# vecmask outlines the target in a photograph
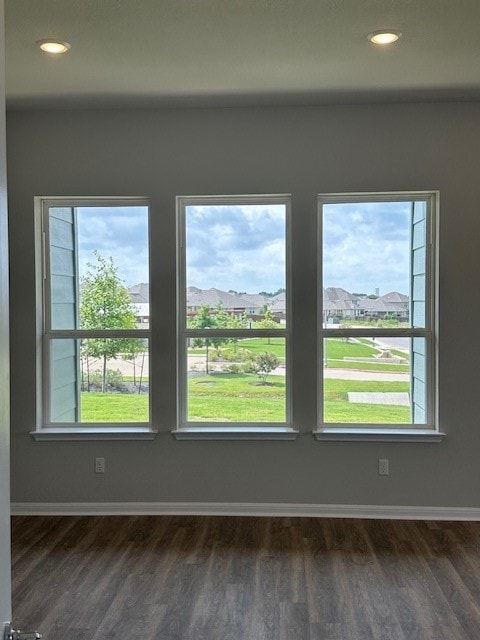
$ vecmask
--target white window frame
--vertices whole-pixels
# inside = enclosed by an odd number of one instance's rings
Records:
[[[150,248],[150,201],[142,197],[35,197],[34,202],[35,216],[37,295],[37,343],[40,347],[37,351],[37,420],[36,429],[31,433],[36,440],[131,439],[153,439],[156,433],[152,428],[151,356],[149,359],[149,412],[150,422],[135,422],[113,423],[51,422],[50,417],[50,344],[55,339],[112,338],[136,338],[148,340],[150,357],[152,349],[151,317],[149,329],[111,330],[51,329],[51,295],[50,290],[49,211],[50,207],[98,207],[145,206],[148,211],[148,240]]]
[[[260,194],[262,195],[177,196],[177,316],[178,320],[177,333],[177,428],[172,432],[177,439],[294,439],[298,436],[292,425],[291,377],[291,342],[292,328],[291,295],[291,196],[283,194]],[[286,216],[285,224],[286,268],[286,328],[278,329],[192,329],[186,327],[186,272],[185,217],[186,207],[194,205],[202,206],[209,205],[223,206],[234,205],[261,205],[280,204],[285,206]],[[219,422],[192,422],[187,420],[187,352],[185,346],[188,338],[217,336],[244,338],[269,337],[281,337],[285,339],[286,421],[281,423]]]
[[[317,249],[318,263],[317,267],[318,279],[317,351],[318,381],[318,423],[314,434],[317,440],[359,440],[428,442],[441,440],[444,434],[440,432],[438,422],[438,396],[437,391],[438,369],[438,225],[439,195],[438,191],[413,191],[407,192],[352,193],[324,194],[318,195],[318,228]],[[323,328],[323,206],[330,204],[358,203],[367,202],[403,202],[423,201],[427,203],[427,216],[425,246],[426,250],[426,267],[425,284],[426,292],[425,328],[416,328],[382,329],[378,328],[344,329]],[[323,421],[324,399],[324,340],[328,338],[355,337],[393,337],[424,338],[426,347],[426,424],[351,423],[331,423]]]

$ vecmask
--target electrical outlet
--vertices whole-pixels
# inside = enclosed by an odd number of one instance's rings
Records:
[[[378,474],[381,475],[389,475],[389,460],[387,459],[378,459]]]
[[[96,457],[95,460],[95,473],[105,473],[105,458],[103,457]]]

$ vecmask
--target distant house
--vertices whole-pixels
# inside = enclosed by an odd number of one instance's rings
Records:
[[[149,307],[149,283],[140,283],[128,288],[128,292],[132,301],[133,309],[136,315],[136,320],[137,328],[144,329],[149,329],[149,318],[150,314]]]
[[[346,318],[353,318],[362,315],[360,303],[360,297],[350,293],[343,288],[335,287],[330,287],[323,290],[323,312],[324,322],[334,321],[335,319]]]
[[[195,315],[203,305],[207,305],[213,309],[215,309],[220,306],[228,312],[233,314],[238,317],[242,317],[246,313],[249,306],[248,302],[238,295],[220,290],[215,288],[211,288],[206,290],[191,286],[187,288],[187,315],[191,316]]]
[[[400,320],[407,320],[409,315],[409,297],[403,294],[396,292],[391,292],[382,296],[376,297],[372,297],[350,293],[344,289],[337,287],[331,287],[323,290],[323,315],[325,323],[330,323],[347,318],[377,318],[393,317]]]
[[[378,298],[385,303],[389,311],[388,312],[389,314],[404,318],[408,318],[409,314],[409,305],[410,303],[409,298],[407,295],[396,292],[392,292]]]
[[[395,292],[391,292],[375,299],[371,299],[367,297],[362,301],[362,315],[376,318],[393,317],[398,319],[407,320],[409,315],[409,299],[406,295]]]
[[[133,303],[137,304],[138,303],[149,303],[149,283],[139,283],[139,284],[129,287],[128,291]]]
[[[191,317],[197,314],[202,305],[207,305],[214,311],[220,306],[226,311],[240,318],[246,315],[251,317],[263,315],[263,309],[276,299],[259,294],[239,294],[223,291],[215,288],[205,289],[189,286],[187,290],[187,315]],[[140,283],[129,288],[128,290],[137,315],[137,324],[148,322],[149,310],[149,288],[147,283]],[[279,311],[284,310],[284,303],[279,305]]]
[[[340,287],[328,287],[323,290],[323,318],[325,323],[339,322],[341,319],[394,317],[400,320],[407,320],[409,315],[409,296],[396,292],[391,292],[377,298],[364,295],[353,294]],[[223,291],[215,288],[205,289],[189,286],[187,290],[187,315],[191,317],[195,316],[203,305],[208,305],[212,310],[212,314],[220,306],[227,312],[240,318],[246,316],[253,319],[257,319],[264,315],[265,308],[269,309],[276,320],[283,323],[286,318],[286,294],[282,292],[274,296],[268,296],[261,294],[236,293]],[[145,283],[141,283],[128,288],[137,316],[138,327],[147,328],[149,320],[149,286]]]

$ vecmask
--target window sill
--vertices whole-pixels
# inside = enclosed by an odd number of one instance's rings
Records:
[[[206,427],[188,427],[176,429],[171,432],[174,437],[178,440],[285,440],[292,441],[297,439],[298,432],[288,427],[270,427],[266,426],[258,427],[230,427],[226,428],[205,426]]]
[[[154,440],[158,432],[148,427],[139,427],[135,428],[127,427],[113,427],[109,428],[99,427],[86,428],[45,428],[30,432],[30,435],[37,441],[77,441],[100,440]]]
[[[445,433],[431,429],[424,429],[408,428],[404,429],[398,428],[387,429],[377,428],[325,427],[325,428],[313,431],[314,439],[322,441],[381,442],[407,442],[424,443],[429,442],[433,443],[442,441],[445,436]]]

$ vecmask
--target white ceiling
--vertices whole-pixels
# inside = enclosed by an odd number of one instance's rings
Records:
[[[267,104],[301,104],[406,100],[480,99],[480,0],[6,0],[6,66],[8,106],[15,108],[46,107]],[[403,31],[403,39],[388,48],[377,48],[366,40],[367,33],[386,27]],[[72,43],[70,53],[55,57],[40,52],[35,41],[52,36]]]

